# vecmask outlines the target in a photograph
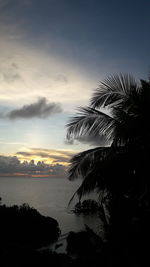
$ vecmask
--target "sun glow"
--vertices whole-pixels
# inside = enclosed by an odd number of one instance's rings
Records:
[[[29,162],[28,163],[33,161],[36,165],[42,162],[44,162],[44,164],[53,165],[59,164],[65,166],[67,166],[69,163],[70,158],[74,155],[74,152],[69,150],[56,150],[52,149],[36,148],[25,148],[21,151],[17,152],[15,156],[17,156],[17,157],[20,161],[22,163],[25,161]]]

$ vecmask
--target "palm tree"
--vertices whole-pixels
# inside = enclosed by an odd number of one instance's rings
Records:
[[[89,106],[83,108],[79,108],[76,116],[70,119],[67,125],[68,129],[67,134],[67,139],[74,139],[86,136],[99,137],[99,141],[103,135],[106,141],[110,143],[110,147],[97,147],[80,153],[74,156],[71,160],[71,164],[69,170],[69,179],[73,180],[80,176],[82,177],[83,181],[81,185],[75,193],[81,199],[83,195],[97,189],[102,203],[106,203],[106,200],[111,199],[112,195],[116,198],[129,198],[136,199],[138,203],[142,203],[143,199],[147,198],[149,194],[149,182],[146,174],[149,164],[148,158],[149,148],[150,129],[148,119],[150,100],[150,81],[141,80],[138,84],[131,75],[125,74],[119,75],[111,76],[101,82],[99,86],[94,93]]]

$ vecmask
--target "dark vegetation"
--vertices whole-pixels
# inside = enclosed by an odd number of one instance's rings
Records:
[[[91,229],[86,225],[85,224],[86,229],[77,233],[73,232],[70,232],[67,238],[67,251],[68,255],[74,256],[76,258],[80,259],[80,258],[84,259],[88,258],[87,255],[89,255],[89,257],[93,256],[93,254],[95,255],[100,252],[103,245],[103,243],[100,237],[94,233],[95,232]]]
[[[97,192],[101,209],[101,219],[103,222],[103,230],[105,233],[105,240],[103,248],[103,252],[98,260],[98,264],[102,266],[144,266],[150,263],[149,253],[150,227],[150,180],[149,176],[150,156],[150,147],[149,143],[150,135],[149,112],[150,100],[150,81],[141,80],[137,83],[131,75],[122,75],[122,74],[109,77],[103,81],[95,92],[88,107],[80,108],[76,116],[70,119],[68,125],[68,139],[76,139],[87,137],[92,140],[97,139],[97,147],[80,153],[76,155],[72,158],[69,172],[69,179],[73,180],[80,176],[83,179],[80,187],[74,195],[78,195],[80,202],[83,195],[89,193],[94,190]],[[106,141],[107,147],[101,147],[101,138]],[[93,256],[93,262],[96,267],[96,256]]]
[[[0,204],[0,266],[12,266],[14,263],[14,266],[31,266],[29,265],[38,266],[42,266],[43,263],[47,264],[50,261],[56,263],[60,260],[56,260],[56,256],[49,252],[41,252],[36,250],[44,246],[48,246],[58,239],[60,232],[59,226],[56,220],[52,218],[43,216],[35,209],[30,207],[26,204],[19,206],[16,205],[8,207],[5,205]]]
[[[43,216],[34,208],[30,208],[26,203],[21,206],[14,205],[16,206],[7,207],[4,205],[0,205],[0,228],[2,232],[1,239],[1,243],[3,247],[11,246],[15,246],[33,248],[37,248],[48,245],[58,239],[60,231],[58,224],[56,220],[52,218]]]
[[[79,214],[81,213],[86,214],[90,214],[97,213],[101,208],[98,203],[98,202],[92,199],[88,199],[86,200],[80,201],[76,203],[74,208],[73,211],[74,213]]]
[[[23,250],[19,248],[15,249],[13,246],[12,250],[10,250],[6,253],[1,254],[0,262],[0,266],[4,267],[9,266],[18,266],[16,267],[25,266],[33,266],[48,267],[50,266],[55,267],[59,266],[63,267],[72,266],[72,261],[67,255],[63,254],[58,254],[54,252],[48,251],[50,250],[45,250],[41,252],[33,250],[27,248]]]

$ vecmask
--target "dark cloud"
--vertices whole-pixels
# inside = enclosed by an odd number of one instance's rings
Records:
[[[77,141],[78,141],[84,144],[88,144],[92,146],[104,146],[108,145],[108,143],[105,137],[106,136],[94,136],[90,135],[92,136],[85,136],[87,135],[83,136],[77,139]]]
[[[48,103],[46,98],[42,97],[44,98],[38,98],[40,99],[36,102],[28,105],[25,105],[19,109],[16,109],[11,111],[4,116],[2,117],[6,117],[12,120],[15,119],[24,118],[22,119],[39,118],[46,118],[50,116],[51,115],[62,112],[62,108],[61,108],[60,104],[52,102]]]
[[[65,144],[72,145],[80,143],[87,144],[91,146],[103,146],[101,147],[109,145],[108,141],[106,140],[105,136],[101,136],[103,135],[99,136],[86,135],[79,137],[79,138],[67,140],[65,140]]]
[[[13,176],[25,175],[30,176],[37,176],[35,175],[42,176],[53,176],[59,177],[57,176],[64,177],[66,174],[66,167],[63,165],[58,163],[53,165],[44,163],[45,162],[40,161],[39,160],[37,164],[35,164],[34,160],[30,160],[29,162],[25,161],[21,163],[17,156],[12,157],[0,156],[0,176],[8,175]]]

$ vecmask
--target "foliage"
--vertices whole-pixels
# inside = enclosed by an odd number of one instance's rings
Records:
[[[83,195],[95,190],[99,195],[99,200],[101,207],[101,221],[104,226],[106,235],[105,244],[103,244],[102,254],[100,254],[99,262],[104,266],[145,266],[147,260],[149,263],[149,251],[148,244],[150,237],[150,231],[149,227],[150,221],[150,186],[149,173],[150,157],[149,159],[150,149],[149,141],[150,135],[149,117],[150,95],[150,81],[141,80],[137,83],[131,75],[121,75],[111,76],[101,82],[99,88],[97,88],[92,97],[89,107],[81,108],[75,117],[71,118],[67,126],[68,130],[67,137],[72,139],[87,136],[95,137],[101,141],[101,137],[105,136],[106,141],[110,143],[109,147],[97,147],[80,153],[76,155],[71,159],[69,173],[69,179],[73,180],[80,176],[83,182],[73,196],[77,194],[80,202]]]
[[[80,201],[76,203],[76,204],[73,211],[75,212],[73,213],[93,213],[98,212],[99,208],[98,202],[92,199],[89,199],[85,200],[81,202]]]
[[[149,194],[149,182],[146,175],[149,163],[148,155],[149,153],[149,146],[148,142],[150,135],[150,130],[148,121],[149,117],[150,92],[150,81],[141,80],[138,84],[131,75],[121,74],[119,75],[111,76],[101,82],[99,88],[96,89],[91,99],[91,105],[88,107],[79,109],[79,113],[75,117],[71,118],[67,126],[68,128],[67,138],[78,138],[85,135],[98,137],[105,136],[105,139],[110,142],[110,147],[98,147],[79,153],[72,158],[69,170],[69,179],[73,180],[80,176],[84,180],[75,194],[79,195],[79,201],[83,195],[96,189],[102,202],[113,194],[125,197],[130,197],[134,198],[136,196],[138,200],[143,200],[144,197],[147,198]]]
[[[98,235],[93,232],[93,230],[86,225],[85,226],[85,230],[76,233],[74,232],[70,232],[67,238],[67,251],[69,255],[71,254],[75,254],[76,256],[81,258],[88,259],[88,261],[91,257],[95,256],[96,253],[100,251],[103,245],[103,243],[101,239]]]
[[[10,207],[6,207],[5,205],[0,205],[0,228],[3,233],[1,236],[1,243],[3,247],[10,247],[8,246],[16,247],[20,247],[37,248],[42,246],[47,245],[55,241],[59,237],[60,231],[57,221],[53,218],[42,216],[36,209],[32,208],[27,204],[24,204],[20,206],[15,205]]]

